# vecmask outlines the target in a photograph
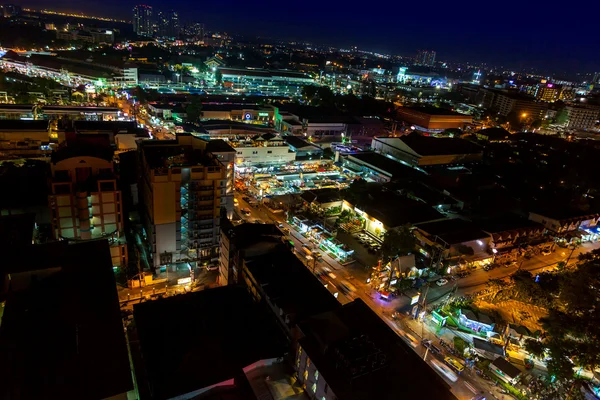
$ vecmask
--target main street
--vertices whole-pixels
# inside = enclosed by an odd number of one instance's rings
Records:
[[[338,299],[342,304],[359,297],[410,345],[423,358],[427,350],[421,344],[422,339],[431,340],[442,350],[441,354],[428,353],[426,361],[438,374],[440,364],[444,365],[443,359],[447,354],[445,349],[439,345],[439,337],[435,337],[435,331],[429,324],[417,321],[404,315],[395,320],[391,318],[393,311],[410,306],[410,299],[405,296],[400,296],[389,301],[382,299],[366,282],[370,266],[365,266],[357,262],[344,266],[324,252],[316,263],[309,261],[307,267],[315,273],[331,271],[326,280],[340,289],[342,281],[349,281],[357,290],[345,295],[339,290]],[[518,264],[507,267],[502,266],[489,271],[477,268],[468,276],[440,287],[434,284],[430,286],[427,297],[427,305],[445,300],[449,295],[454,294],[458,296],[475,293],[484,289],[489,279],[506,279],[519,268],[534,274],[554,269],[559,262],[569,261],[569,266],[576,262],[578,255],[600,247],[600,243],[586,243],[574,250],[557,247],[551,254],[535,256]],[[247,203],[241,194],[235,193],[239,204],[235,212],[248,222],[281,224],[293,242],[296,252],[303,254],[303,246],[314,247],[312,243],[287,223],[285,213],[274,213],[260,203]],[[471,399],[477,394],[483,393],[487,398],[507,399],[512,398],[501,393],[499,388],[488,381],[482,379],[468,368],[459,375],[455,381],[442,373],[439,374],[451,387],[454,394],[460,399]],[[250,210],[247,215],[242,214],[241,209]],[[410,336],[415,340],[406,340]]]

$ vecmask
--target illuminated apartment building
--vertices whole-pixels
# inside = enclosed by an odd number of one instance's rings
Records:
[[[124,235],[122,195],[117,185],[113,162],[113,151],[108,143],[104,146],[97,142],[93,144],[79,141],[66,143],[51,154],[51,185],[49,199],[53,232],[55,239],[77,242],[91,240],[108,239],[109,241],[113,266],[127,266],[127,249]]]
[[[146,141],[140,143],[139,151],[141,168],[140,187],[143,219],[153,258],[152,265],[158,267],[181,262],[193,263],[218,259],[220,228],[220,217],[223,209],[230,217],[233,211],[233,168],[235,151],[222,140],[206,141],[187,134],[179,134],[176,140]]]

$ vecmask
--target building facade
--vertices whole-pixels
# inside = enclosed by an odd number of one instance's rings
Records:
[[[71,144],[54,152],[51,159],[51,170],[52,176],[50,185],[49,206],[51,210],[52,227],[55,239],[63,239],[75,242],[90,240],[108,239],[113,265],[123,268],[127,263],[127,250],[124,233],[122,195],[117,185],[117,180],[114,170],[112,150],[89,146],[77,146]]]
[[[593,128],[598,121],[599,115],[599,109],[573,106],[567,106],[566,109],[568,114],[568,118],[567,127],[571,129],[588,129]]]
[[[428,66],[432,66],[435,64],[436,52],[431,50],[419,50],[417,54],[416,60],[416,64],[419,65]]]
[[[151,6],[145,5],[136,5],[133,10],[133,29],[136,34],[140,36],[146,36],[151,37],[153,34],[153,11]]]
[[[248,140],[231,142],[236,152],[235,161],[237,167],[248,167],[262,165],[277,165],[289,163],[294,161],[296,157],[296,153],[291,150],[289,146],[281,137],[270,134],[266,134]]]
[[[220,141],[214,141],[223,147],[217,149],[215,144],[186,134],[179,134],[176,140],[152,142],[148,141],[140,143],[139,152],[141,169],[140,186],[144,206],[143,219],[155,268],[180,262],[210,261],[218,257],[220,219],[222,214],[222,209],[229,214],[233,212],[233,149]]]

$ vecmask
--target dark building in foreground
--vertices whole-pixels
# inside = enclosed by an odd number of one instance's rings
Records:
[[[0,398],[13,400],[70,399],[78,400],[127,399],[127,393],[133,389],[131,372],[108,243],[104,240],[70,245],[60,242],[43,245],[31,245],[29,234],[24,234],[24,239],[12,238],[13,250],[3,248],[4,259],[0,269],[0,277],[3,283],[0,302],[5,302],[0,317]],[[26,247],[18,244],[28,240],[30,245]]]
[[[384,322],[361,300],[358,299],[333,311],[311,317],[298,325],[301,336],[296,354],[295,367],[298,378],[311,398],[323,400],[353,400],[376,399],[380,400],[404,398],[427,399],[456,399],[450,392],[450,387]]]
[[[136,366],[136,370],[144,368],[147,381],[138,380],[141,393],[148,390],[152,399],[190,399],[224,390],[234,389],[242,394],[232,398],[251,399],[256,398],[248,388],[246,372],[255,366],[269,364],[285,356],[287,349],[285,337],[265,308],[254,302],[246,289],[240,286],[227,286],[144,303],[134,306],[134,317],[138,332],[140,348],[144,365]]]

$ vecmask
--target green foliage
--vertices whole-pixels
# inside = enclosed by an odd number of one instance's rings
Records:
[[[307,101],[311,105],[317,93],[318,87],[313,85],[307,85],[302,88],[302,96],[305,101]]]
[[[568,120],[568,110],[567,112],[566,108],[564,108],[559,111],[558,111],[556,116],[554,120],[555,124],[562,125],[564,125]]]
[[[202,115],[202,104],[201,100],[199,96],[193,96],[190,102],[187,106],[185,110],[187,115],[187,121],[193,123],[197,122]]]
[[[598,252],[590,252],[586,256],[581,257],[582,261],[575,270],[563,272],[558,283],[559,289],[559,297],[554,308],[550,309],[548,315],[540,320],[548,335],[547,345],[551,358],[548,367],[549,371],[554,374],[559,381],[570,382],[573,378],[573,367],[580,366],[592,371],[600,365],[600,311],[600,298],[597,293],[600,286],[600,258]]]
[[[216,73],[215,71],[215,80],[217,84],[221,84],[222,83],[222,79],[223,77],[222,73],[220,69],[217,69]]]
[[[463,355],[465,350],[469,346],[468,343],[461,338],[457,336],[455,336],[453,340],[455,350],[461,355]]]
[[[525,350],[531,354],[541,359],[543,358],[546,348],[544,344],[540,341],[533,339],[527,339],[525,343]]]

